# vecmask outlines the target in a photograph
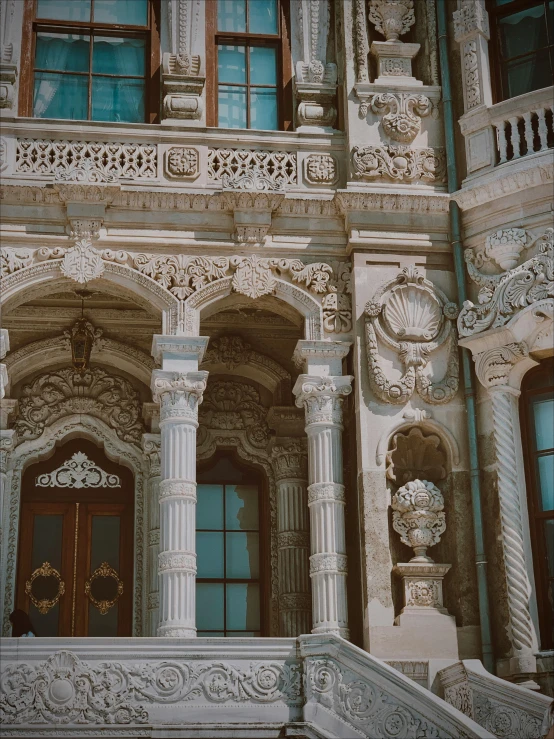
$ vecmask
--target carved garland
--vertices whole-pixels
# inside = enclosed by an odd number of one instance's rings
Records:
[[[416,390],[429,403],[440,404],[449,402],[458,390],[459,366],[455,335],[452,323],[457,315],[457,306],[447,300],[446,296],[419,273],[415,267],[411,266],[402,271],[397,277],[380,288],[365,308],[366,345],[370,382],[373,392],[382,400],[389,403],[405,404]],[[378,339],[396,351],[405,369],[404,374],[396,381],[388,379],[380,364]],[[434,383],[423,372],[429,361],[429,356],[447,342],[449,346],[448,369],[442,381]]]

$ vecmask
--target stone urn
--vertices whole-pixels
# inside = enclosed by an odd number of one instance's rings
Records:
[[[527,234],[524,229],[516,228],[497,230],[486,238],[485,255],[490,259],[497,263],[504,272],[510,270],[517,266],[522,251],[526,248],[527,240]]]
[[[427,548],[437,544],[446,528],[443,497],[439,489],[429,481],[416,479],[407,483],[398,489],[392,500],[393,516],[393,527],[401,536],[401,541],[414,549],[415,555],[410,562],[434,562],[426,553]]]
[[[400,35],[406,33],[415,21],[413,0],[370,0],[369,15],[369,19],[375,26],[377,31],[385,36],[387,41],[398,41]]]

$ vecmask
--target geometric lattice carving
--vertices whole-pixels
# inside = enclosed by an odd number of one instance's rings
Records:
[[[236,189],[252,189],[265,190],[280,189],[287,185],[297,185],[297,154],[284,151],[257,151],[234,149],[208,149],[208,181],[213,182],[221,182],[226,187]]]

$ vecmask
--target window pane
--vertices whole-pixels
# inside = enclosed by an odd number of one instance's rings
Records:
[[[548,568],[548,573],[549,577],[554,577],[554,519],[544,521],[545,529],[545,537]]]
[[[250,83],[262,85],[277,85],[277,80],[276,49],[269,47],[250,47]]]
[[[232,530],[241,530],[252,529],[257,530],[259,526],[258,501],[258,490],[257,486],[237,484],[235,485],[225,485],[226,505],[226,528]]]
[[[533,402],[533,409],[535,425],[536,443],[536,450],[540,451],[554,448],[554,398],[550,398],[543,400]]]
[[[550,455],[538,457],[539,479],[542,507],[542,511],[554,510],[554,454]]]
[[[540,48],[547,44],[545,15],[544,8],[542,4],[499,19],[498,21],[501,43],[501,50],[504,58],[512,58]]]
[[[50,563],[63,576],[61,563],[62,555],[62,541],[63,515],[35,515],[33,525],[32,557],[29,575],[46,562]],[[44,615],[30,602],[29,607],[29,616],[38,636],[58,636],[59,608],[59,602]],[[32,586],[33,595],[38,599],[53,599],[58,592],[59,584],[55,576],[40,576],[34,579]],[[70,585],[66,582],[66,589]]]
[[[89,72],[89,37],[63,34],[38,33],[36,40],[35,68],[64,71]]]
[[[94,7],[94,22],[99,23],[133,25],[147,25],[148,21],[148,9],[147,0],[95,0]]]
[[[34,105],[33,116],[40,118],[61,118],[75,120],[86,120],[88,107],[88,78],[84,76],[36,72],[34,82]]]
[[[202,631],[214,630],[223,631],[224,627],[224,587],[223,583],[197,583],[196,588],[196,620],[197,628]]]
[[[220,46],[218,48],[218,81],[221,83],[233,83],[244,84],[246,81],[246,76],[245,47],[237,46]]]
[[[218,93],[218,124],[220,127],[233,128],[246,128],[246,89],[220,86]]]
[[[91,0],[38,0],[37,9],[37,18],[43,18],[84,22],[90,21],[91,9]]]
[[[224,553],[223,534],[210,532],[197,532],[196,537],[197,567],[197,577],[202,578],[224,578]]]
[[[246,578],[257,579],[259,576],[259,533],[252,533],[235,532],[226,534],[226,578]]]
[[[250,124],[250,128],[262,130],[277,130],[278,126],[277,105],[277,96],[275,91],[271,90],[256,88],[252,88],[251,93]]]
[[[277,11],[277,0],[249,0],[249,32],[263,34],[278,34]]]
[[[196,525],[198,529],[223,529],[223,485],[198,484],[197,489]]]
[[[218,0],[217,13],[217,25],[219,31],[240,32],[246,32],[246,0]]]
[[[226,600],[227,616],[226,629],[230,630],[251,631],[258,631],[260,628],[260,608],[259,585],[256,583],[237,583],[235,584],[228,584],[226,590]]]
[[[109,121],[144,122],[144,82],[140,80],[132,80],[124,78],[108,78],[97,77],[92,79],[92,120]]]
[[[508,97],[515,97],[529,92],[547,87],[552,84],[552,80],[548,50],[543,50],[525,58],[503,63],[502,67],[504,76],[504,88],[507,92]]]
[[[145,42],[140,39],[104,37],[95,37],[93,51],[93,73],[117,75],[144,76],[145,72]]]

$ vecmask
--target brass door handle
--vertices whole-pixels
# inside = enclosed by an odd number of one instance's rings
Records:
[[[51,566],[49,562],[44,562],[39,568],[35,569],[25,584],[25,591],[33,604],[41,614],[46,614],[57,604],[61,597],[65,592],[65,585],[58,570]],[[36,579],[41,577],[48,578],[53,577],[58,581],[57,592],[52,598],[39,598],[33,592],[32,587]]]
[[[85,584],[85,593],[95,607],[99,610],[102,615],[106,615],[111,608],[115,605],[123,593],[124,585],[115,569],[110,566],[107,562],[103,562],[91,575]],[[115,582],[115,590],[114,597],[110,598],[100,596],[98,599],[92,592],[94,581],[100,578],[112,578]]]

